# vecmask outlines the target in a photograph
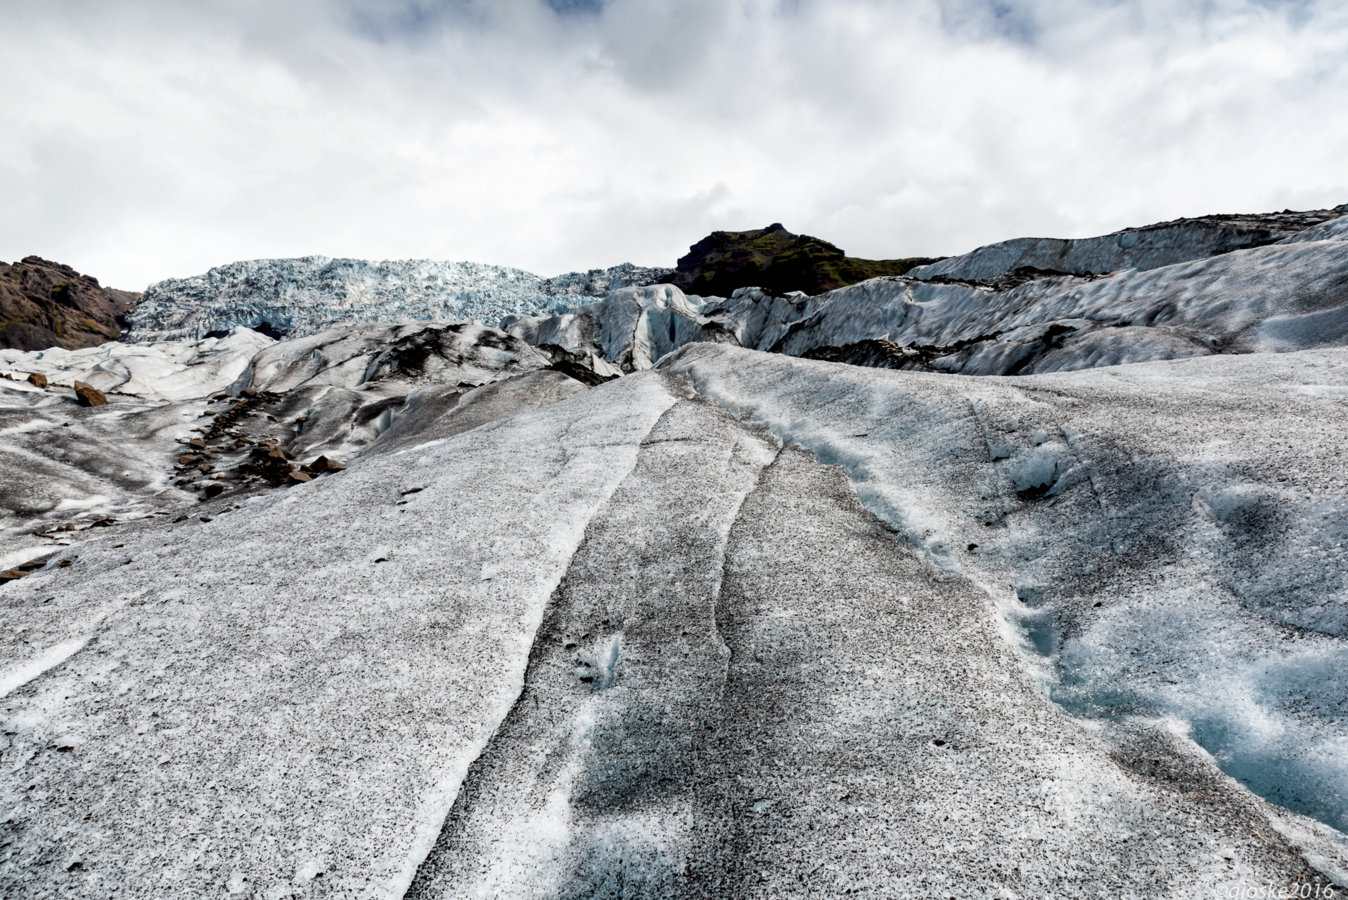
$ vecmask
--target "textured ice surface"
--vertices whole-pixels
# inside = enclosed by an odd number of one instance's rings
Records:
[[[1348,487],[1341,452],[1347,436],[1348,350],[1232,356],[1021,378],[958,379],[917,373],[874,371],[721,347],[695,346],[667,359],[660,368],[685,379],[708,398],[847,469],[863,502],[936,567],[966,575],[985,587],[1049,665],[1052,696],[1088,717],[1161,716],[1172,718],[1228,772],[1275,801],[1343,829],[1348,817],[1348,585],[1342,560],[1348,535]]]
[[[152,341],[197,338],[239,327],[277,331],[294,336],[308,336],[340,322],[463,321],[478,320],[495,325],[507,314],[560,312],[604,297],[612,289],[656,281],[668,271],[629,265],[545,278],[517,269],[467,262],[442,262],[425,260],[373,261],[314,257],[242,261],[215,268],[200,276],[162,281],[147,288],[130,319],[129,340]]]
[[[0,702],[4,722],[0,777],[0,895],[20,897],[183,897],[294,891],[361,897],[400,896],[439,830],[465,772],[517,697],[530,645],[547,601],[590,520],[635,461],[639,441],[673,399],[653,380],[624,382],[602,399],[562,405],[461,436],[365,457],[346,472],[216,513],[213,522],[140,524],[70,551],[71,568],[47,570],[1,589],[0,669],[20,672],[72,640],[85,647],[13,689]]]
[[[1342,853],[1328,829],[1273,808],[1220,773],[1176,726],[1140,719],[1082,725],[1042,694],[979,579],[931,563],[863,509],[846,475],[736,419],[661,372],[646,372],[450,438],[366,451],[346,472],[217,512],[212,523],[141,523],[64,553],[71,562],[1,588],[0,697],[0,894],[35,898],[205,896],[617,897],[1020,896],[1210,897],[1235,886],[1320,882]],[[833,389],[812,373],[863,374],[880,386],[912,377],[699,346],[669,366],[719,400],[770,393],[782,376],[819,396],[800,408],[832,433],[819,408],[847,417],[846,436],[898,414],[887,439],[906,451],[924,446],[901,410],[841,379]],[[1023,416],[1030,445],[1047,422]],[[766,380],[748,392],[749,362]],[[926,484],[952,474],[911,470]],[[929,454],[961,454],[933,441]]]
[[[55,348],[39,351],[0,350],[0,370],[22,380],[29,372],[45,375],[51,383],[69,386],[75,380],[83,381],[110,395],[124,394],[152,400],[175,400],[199,398],[229,388],[247,369],[251,356],[274,342],[270,339],[245,328],[221,337],[137,345],[114,342],[77,350]],[[11,384],[6,387],[31,392],[36,390],[25,384]]]
[[[1348,215],[1344,215],[1311,228],[1285,239],[1284,243],[1297,243],[1328,240],[1348,240]]]
[[[497,330],[475,324],[342,324],[310,337],[278,342],[242,328],[221,339],[129,344],[114,342],[82,350],[0,351],[0,371],[16,380],[0,380],[0,569],[37,558],[68,543],[98,535],[96,523],[126,520],[196,505],[200,491],[246,459],[250,448],[234,442],[272,440],[304,462],[323,454],[346,462],[370,444],[405,442],[409,436],[442,436],[585,390],[579,382],[547,369],[551,358]],[[229,413],[237,400],[217,400],[226,390],[236,395],[246,390],[263,392],[248,413],[200,452],[186,444]],[[108,406],[80,407],[70,386],[77,379],[108,392]],[[23,381],[31,371],[47,375],[51,385],[44,391]],[[178,462],[184,453],[199,457],[190,468]],[[502,381],[519,378],[521,385],[492,387]],[[212,474],[196,469],[196,462],[210,465]],[[76,531],[51,531],[67,524]]]

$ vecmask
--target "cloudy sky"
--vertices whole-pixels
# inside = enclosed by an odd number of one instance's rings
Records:
[[[760,227],[776,220],[870,258],[945,254],[1019,235],[1082,236],[1184,215],[1324,206],[1348,202],[1348,5],[1340,0],[373,0],[0,0],[0,82],[5,139],[0,144],[0,259],[42,254],[129,289],[240,258],[306,255],[470,259],[552,273],[628,261],[664,266],[710,230]]]

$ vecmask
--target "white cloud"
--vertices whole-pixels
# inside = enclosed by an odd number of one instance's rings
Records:
[[[1348,11],[1341,3],[1238,0],[912,0],[686,0],[613,0],[559,16],[540,0],[328,0],[105,3],[52,0],[8,7],[0,74],[6,129],[0,160],[6,202],[0,220],[0,259],[39,253],[130,288],[238,258],[305,254],[472,259],[553,272],[624,261],[666,265],[712,228],[753,228],[773,221],[832,240],[856,255],[883,257],[960,252],[977,244],[1022,234],[1084,235],[1181,215],[1337,204],[1348,199]]]

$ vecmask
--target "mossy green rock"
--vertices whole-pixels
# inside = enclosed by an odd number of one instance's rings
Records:
[[[717,231],[693,245],[688,254],[681,258],[670,281],[688,294],[728,296],[739,287],[759,287],[774,293],[801,291],[813,295],[879,276],[905,274],[909,269],[934,261],[926,258],[872,260],[848,257],[843,250],[828,242],[811,236],[793,234],[777,222],[766,228],[741,232]]]

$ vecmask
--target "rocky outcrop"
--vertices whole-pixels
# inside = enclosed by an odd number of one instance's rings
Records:
[[[738,288],[757,287],[778,295],[797,291],[813,295],[883,275],[902,275],[912,268],[933,261],[926,258],[871,260],[849,257],[839,247],[818,238],[790,233],[778,222],[765,228],[740,232],[718,231],[692,245],[688,253],[680,259],[669,281],[688,294],[729,297]]]
[[[0,349],[39,350],[55,347],[70,349],[94,346],[120,337],[124,316],[135,307],[140,294],[101,287],[96,278],[81,274],[68,266],[29,256],[18,262],[0,265]]]

